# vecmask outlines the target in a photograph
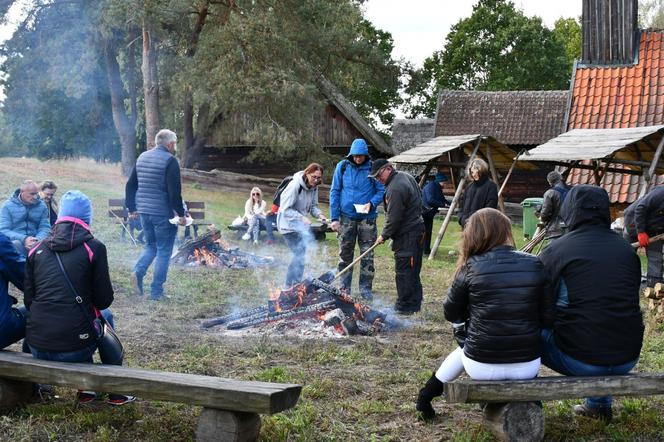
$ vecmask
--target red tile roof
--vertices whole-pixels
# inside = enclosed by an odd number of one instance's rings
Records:
[[[637,64],[629,66],[577,66],[573,81],[572,96],[567,130],[582,128],[618,128],[647,126],[664,124],[664,33],[659,31],[641,31]],[[601,183],[614,203],[631,203],[638,197],[641,181],[639,176],[623,174],[607,173]],[[568,183],[573,184],[595,183],[590,170],[573,169],[568,178]],[[664,176],[657,176],[656,184],[664,183]]]

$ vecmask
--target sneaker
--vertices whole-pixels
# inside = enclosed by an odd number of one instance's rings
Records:
[[[78,404],[83,405],[88,404],[92,402],[96,399],[96,394],[94,391],[90,391],[78,390],[77,395],[77,400]]]
[[[130,281],[131,285],[132,293],[135,296],[142,296],[143,294],[143,283],[142,278],[139,278],[137,274],[133,271],[130,276]]]
[[[246,233],[242,235],[242,240],[245,240],[246,241],[250,239],[251,237],[252,236],[248,233]]]
[[[573,412],[578,415],[601,420],[609,424],[612,420],[612,407],[591,407],[586,403],[578,405],[573,406]]]
[[[110,393],[106,401],[109,405],[116,406],[120,406],[128,404],[134,402],[137,398],[134,396],[124,395],[118,394],[114,394]]]
[[[270,239],[269,239],[265,241],[265,244],[269,246],[269,245],[273,245],[274,244],[274,240]]]
[[[254,240],[253,243],[254,245],[258,245],[258,240]]]

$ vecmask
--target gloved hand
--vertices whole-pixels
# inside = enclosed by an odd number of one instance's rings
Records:
[[[649,237],[647,233],[643,232],[637,234],[637,236],[639,244],[642,247],[647,247],[648,245]]]
[[[452,323],[453,329],[453,334],[455,339],[460,347],[463,348],[465,343],[467,336],[466,322],[462,323]]]

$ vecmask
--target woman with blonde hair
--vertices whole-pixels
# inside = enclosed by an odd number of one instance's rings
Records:
[[[257,187],[252,187],[250,197],[245,204],[245,212],[244,217],[247,222],[248,226],[247,232],[242,237],[243,240],[249,240],[253,237],[253,243],[257,245],[261,226],[265,227],[268,237],[268,241],[272,241],[272,226],[266,223],[266,202],[264,201],[261,189]]]
[[[470,162],[467,173],[472,182],[464,189],[463,200],[460,204],[461,210],[459,217],[459,223],[463,228],[472,214],[483,208],[492,208],[496,209],[498,205],[498,192],[497,185],[488,177],[489,173],[488,164],[482,159],[477,158]]]
[[[456,379],[464,370],[474,380],[530,379],[536,377],[540,364],[540,349],[539,345],[540,325],[539,313],[545,285],[545,277],[542,264],[538,257],[515,250],[510,220],[498,210],[487,208],[478,211],[469,218],[463,231],[460,254],[454,279],[443,305],[445,318],[452,323],[454,335],[459,347],[450,353],[420,391],[415,407],[426,421],[436,417],[431,401],[442,394],[444,383]]]

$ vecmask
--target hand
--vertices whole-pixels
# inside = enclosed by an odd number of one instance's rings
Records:
[[[377,244],[382,244],[386,241],[385,240],[382,235],[379,235],[376,241]]]
[[[27,250],[29,250],[35,246],[38,242],[37,238],[31,236],[27,236],[24,241],[24,245]]]
[[[311,223],[311,221],[306,217],[302,217],[302,222],[306,225],[310,225]]]
[[[328,221],[326,217],[322,216],[318,218],[323,224],[328,224],[329,221]]]
[[[367,213],[369,213],[371,209],[371,203],[369,202],[370,203],[366,203],[363,207],[363,211]]]
[[[336,220],[331,222],[330,227],[333,231],[338,232],[339,232],[340,228],[340,222]]]
[[[649,242],[649,237],[647,233],[643,232],[637,234],[637,236],[639,244],[642,247],[647,247]]]
[[[134,220],[135,220],[139,219],[139,215],[137,211],[133,211],[135,212],[129,212],[128,218]]]
[[[186,225],[186,218],[181,216],[178,220],[178,224],[182,226]]]
[[[467,332],[466,323],[453,323],[453,334],[455,339],[460,347],[463,348],[467,337]]]

